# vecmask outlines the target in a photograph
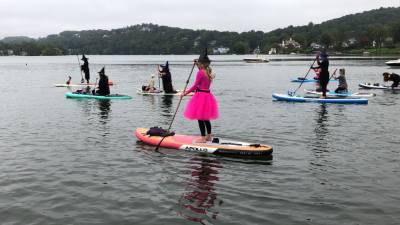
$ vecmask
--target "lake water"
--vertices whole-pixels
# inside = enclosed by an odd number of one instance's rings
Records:
[[[299,84],[288,82],[293,78],[304,76],[312,60],[286,60],[260,64],[247,64],[241,61],[242,56],[210,56],[217,76],[212,88],[220,106],[220,119],[212,122],[215,135],[246,141],[267,144],[274,147],[273,159],[241,159],[199,154],[177,150],[161,149],[158,153],[151,147],[137,141],[133,133],[136,127],[168,126],[178,102],[179,97],[142,96],[136,94],[136,90],[146,83],[157,64],[169,60],[175,88],[182,89],[191,69],[191,60],[197,56],[89,56],[93,81],[102,66],[106,66],[106,73],[116,84],[110,92],[131,95],[133,100],[105,101],[65,99],[64,94],[69,89],[52,87],[54,83],[63,83],[69,73],[75,83],[81,80],[76,56],[55,57],[0,57],[0,88],[1,92],[0,141],[0,225],[93,224],[248,224],[400,224],[400,152],[399,148],[400,120],[400,94],[387,91],[368,91],[378,94],[366,105],[325,105],[309,103],[272,102],[271,93],[284,93],[297,88]],[[356,59],[346,60],[331,60],[331,70],[344,66],[351,91],[357,91],[359,82],[382,82],[382,72],[397,71],[384,65],[385,59],[365,60]],[[188,99],[184,99],[172,128],[178,133],[199,134],[197,122],[187,120],[181,115]],[[303,84],[304,88],[313,88],[313,84]],[[329,88],[334,89],[337,84],[333,83]]]

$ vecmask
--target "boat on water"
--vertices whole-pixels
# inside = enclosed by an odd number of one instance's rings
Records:
[[[398,60],[391,60],[386,62],[387,65],[390,66],[394,66],[392,67],[396,66],[400,66],[400,59],[396,59]]]
[[[260,51],[261,52],[259,47],[258,47],[254,50],[253,55],[254,53],[255,57],[249,58],[244,58],[243,60],[248,63],[266,63],[270,61],[268,59],[264,57],[259,55]]]
[[[265,63],[269,62],[269,60],[263,57],[258,57],[258,56],[255,58],[244,58],[243,60],[248,63]]]

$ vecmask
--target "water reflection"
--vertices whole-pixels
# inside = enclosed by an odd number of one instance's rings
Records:
[[[322,141],[324,141],[329,134],[328,126],[327,123],[328,117],[328,113],[326,104],[321,104],[319,109],[317,112],[316,126],[314,130],[316,135],[316,139]]]
[[[191,176],[188,180],[185,190],[179,201],[179,210],[178,214],[190,221],[197,222],[204,224],[210,223],[210,220],[216,220],[218,213],[219,213],[216,207],[222,205],[223,201],[217,199],[217,193],[214,185],[219,181],[218,174],[218,169],[222,167],[218,159],[205,156],[198,156],[191,159]]]
[[[172,109],[173,101],[173,97],[175,96],[162,96],[161,107],[161,115],[168,118],[172,117],[173,114],[175,109]]]
[[[99,114],[100,118],[100,122],[104,124],[108,121],[109,114],[111,110],[111,101],[109,100],[100,100],[102,101],[98,101]]]

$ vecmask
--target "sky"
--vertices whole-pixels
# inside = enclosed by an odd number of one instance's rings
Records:
[[[400,7],[400,0],[271,0],[205,0],[199,1],[177,0],[65,0],[0,0],[0,39],[9,36],[27,36],[36,38],[59,33],[66,30],[113,29],[144,23],[150,23],[183,28],[241,32],[253,30],[266,32],[291,25],[305,25],[311,22],[317,24],[327,20],[382,7]]]

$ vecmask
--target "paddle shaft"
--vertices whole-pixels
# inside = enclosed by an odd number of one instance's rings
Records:
[[[160,88],[160,76],[158,74],[157,78],[158,76],[158,90],[162,90]]]
[[[96,78],[95,85],[94,84],[94,89],[92,90],[92,94],[95,95],[96,91],[95,92],[96,89],[98,78]]]
[[[196,63],[193,63],[193,65],[191,69],[191,71],[186,82],[185,86],[181,95],[176,109],[171,122],[167,130],[167,133],[169,133],[175,118],[179,108],[182,100],[186,91],[188,85]],[[166,137],[165,135],[160,141],[157,146],[156,145],[155,151],[159,151],[158,150],[161,144]]]
[[[312,68],[318,57],[316,57],[311,65],[308,70],[305,76],[303,77],[301,82],[299,86],[292,94],[292,96],[295,95],[296,91],[297,92],[304,82],[304,81],[308,75]]]
[[[336,68],[333,73],[330,77],[328,81],[330,81],[334,75],[335,75],[338,68]]]
[[[82,72],[82,68],[80,62],[78,54],[77,57],[78,62],[81,75],[81,83],[84,83],[84,80]]]

